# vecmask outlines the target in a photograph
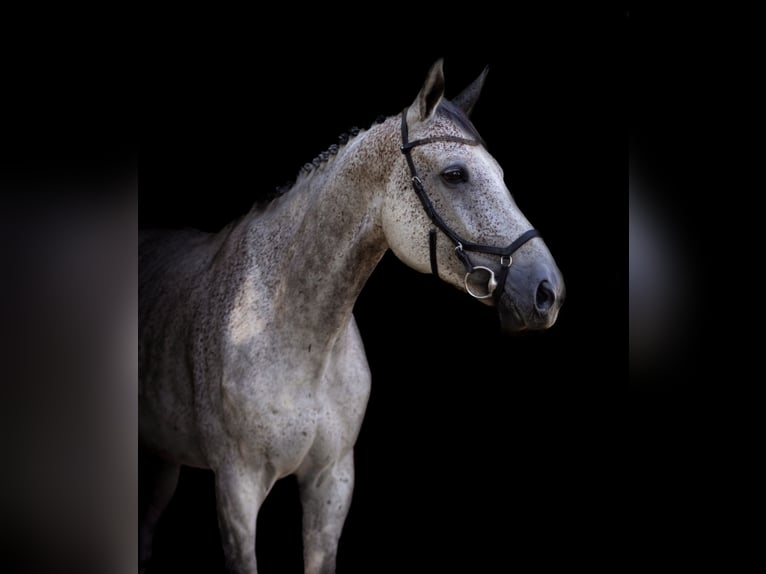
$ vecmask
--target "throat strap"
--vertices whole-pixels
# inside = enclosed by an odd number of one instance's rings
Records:
[[[432,227],[429,232],[429,250],[431,270],[434,276],[439,277],[437,257],[437,230]]]

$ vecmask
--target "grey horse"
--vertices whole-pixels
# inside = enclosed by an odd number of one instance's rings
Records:
[[[367,407],[371,378],[361,338],[352,314],[358,295],[387,249],[416,271],[436,274],[444,281],[498,310],[501,326],[508,331],[549,328],[556,320],[563,296],[564,282],[547,247],[515,204],[503,180],[503,171],[485,147],[468,117],[484,84],[485,73],[451,101],[445,99],[442,60],[432,66],[418,95],[407,109],[364,130],[355,130],[302,170],[292,188],[265,205],[258,204],[245,216],[213,235],[195,231],[145,231],[139,238],[139,444],[150,465],[153,485],[142,504],[139,557],[143,568],[149,563],[154,528],[175,489],[181,465],[213,470],[220,535],[228,570],[243,574],[256,574],[255,532],[259,508],[278,479],[296,474],[303,510],[303,544],[305,573],[334,573],[338,542],[351,500],[354,481],[353,449]]]

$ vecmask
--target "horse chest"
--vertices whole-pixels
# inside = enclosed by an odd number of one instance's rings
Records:
[[[309,459],[312,464],[324,465],[335,459],[352,447],[362,417],[350,419],[340,409],[338,403],[321,390],[309,385],[303,387],[287,385],[284,380],[282,385],[263,385],[271,389],[265,393],[256,391],[243,396],[228,396],[224,403],[224,413],[231,435],[236,437],[239,452],[246,452],[255,459],[268,461],[280,476],[291,474]]]
[[[225,370],[220,417],[227,429],[227,435],[236,436],[243,448],[253,451],[253,455],[279,461],[279,465],[288,467],[297,465],[319,440],[329,450],[341,449],[348,433],[344,430],[352,421],[345,421],[337,398],[339,381],[328,380],[323,374],[326,369],[326,361],[305,359],[298,354],[284,349],[282,353],[272,353],[272,360],[268,362],[252,357],[245,361],[240,357]]]

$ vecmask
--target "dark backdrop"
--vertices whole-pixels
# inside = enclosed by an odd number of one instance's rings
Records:
[[[494,313],[428,276],[418,275],[387,256],[372,276],[355,309],[374,376],[372,397],[356,449],[357,489],[340,546],[339,572],[496,572],[520,566],[624,569],[629,566],[710,564],[717,552],[730,564],[749,537],[736,535],[737,552],[725,552],[719,534],[736,523],[720,509],[749,508],[734,461],[741,438],[721,431],[745,420],[739,399],[730,405],[713,394],[701,400],[710,380],[721,389],[753,375],[737,373],[752,337],[758,285],[751,280],[753,264],[731,265],[752,201],[732,202],[733,191],[759,188],[733,185],[729,158],[754,160],[754,148],[734,130],[752,130],[739,79],[757,77],[746,64],[747,42],[759,37],[720,13],[669,7],[602,13],[576,8],[462,5],[456,10],[426,2],[421,10],[365,3],[336,10],[325,4],[272,6],[162,8],[82,15],[69,9],[7,18],[4,109],[0,130],[2,294],[3,388],[11,386],[7,423],[19,418],[15,390],[34,413],[30,426],[6,433],[31,467],[5,455],[4,492],[25,517],[3,511],[10,533],[1,552],[56,565],[50,571],[68,571],[59,554],[100,560],[105,545],[80,523],[96,509],[104,537],[121,536],[111,525],[130,528],[135,490],[80,461],[113,466],[104,448],[134,464],[134,451],[121,446],[123,417],[106,415],[115,407],[130,418],[134,404],[123,396],[124,363],[112,354],[130,298],[113,284],[132,284],[115,268],[135,269],[122,241],[131,242],[135,156],[139,156],[139,225],[192,226],[212,231],[245,212],[260,195],[294,176],[298,169],[350,125],[365,125],[379,114],[395,114],[412,101],[434,59],[445,57],[448,95],[453,95],[489,64],[492,70],[473,119],[501,164],[519,206],[544,235],[566,279],[568,299],[553,330],[516,337],[501,336]],[[662,208],[691,272],[680,295],[693,303],[694,319],[680,324],[686,350],[637,385],[628,366],[627,241],[628,130],[646,173],[662,184],[648,194]],[[221,572],[222,566],[210,472],[183,471],[177,494],[159,528],[154,572]],[[262,509],[257,541],[262,574],[301,570],[300,510],[294,481],[280,481]],[[15,364],[43,376],[42,387],[15,375]],[[726,205],[737,206],[734,217],[721,217]],[[63,456],[69,441],[76,444],[75,456]],[[84,428],[99,446],[80,440]],[[736,317],[748,322],[747,330],[733,327]],[[33,220],[40,235],[22,229]],[[30,341],[31,354],[16,351]]]
[[[259,196],[294,176],[297,170],[351,125],[367,126],[378,114],[394,115],[414,99],[432,62],[444,56],[448,97],[456,94],[489,63],[490,74],[472,119],[505,171],[507,183],[522,211],[542,233],[565,278],[568,297],[556,325],[549,332],[510,337],[501,334],[495,313],[429,276],[416,274],[388,254],[366,285],[355,309],[373,375],[372,396],[356,450],[356,491],[339,549],[338,572],[500,571],[520,562],[542,565],[628,563],[665,545],[679,518],[675,510],[647,532],[640,526],[680,493],[681,483],[657,481],[657,473],[677,466],[678,447],[686,440],[667,408],[627,383],[627,141],[625,115],[625,14],[542,13],[507,15],[486,11],[478,27],[455,14],[434,26],[416,19],[375,27],[376,15],[296,35],[288,21],[260,21],[276,31],[272,40],[259,35],[241,22],[184,31],[172,46],[152,58],[144,93],[145,125],[139,164],[140,225],[191,226],[213,231],[246,211]],[[155,572],[222,571],[211,473],[191,470],[183,472],[179,488],[157,535]],[[295,483],[289,479],[278,483],[259,515],[258,552],[261,574],[301,572],[300,511]]]

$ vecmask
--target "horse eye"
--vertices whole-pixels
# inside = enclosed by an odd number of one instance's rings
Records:
[[[444,181],[448,183],[453,184],[461,183],[467,181],[467,176],[466,172],[463,168],[457,167],[450,167],[441,174]]]

